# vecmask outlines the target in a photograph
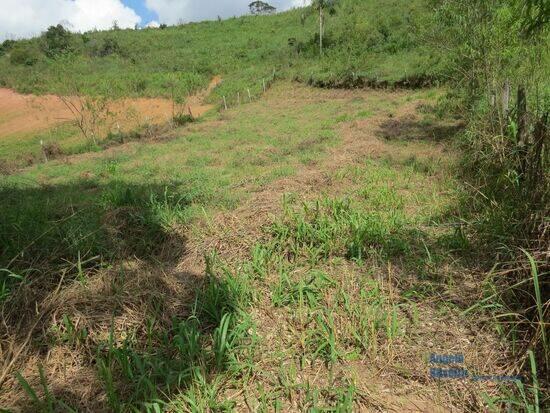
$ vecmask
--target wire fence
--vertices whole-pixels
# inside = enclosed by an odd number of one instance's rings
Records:
[[[255,94],[250,91],[255,89],[248,87],[245,90],[239,91],[233,96],[229,96],[223,95],[221,103],[221,109],[226,110],[232,107],[238,106],[245,103],[250,103],[255,100],[259,99],[265,93],[269,90],[276,79],[277,75],[275,69],[270,77],[262,78],[259,83],[260,89],[259,87],[260,93],[259,94]]]

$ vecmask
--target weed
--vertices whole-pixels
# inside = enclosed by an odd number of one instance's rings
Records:
[[[389,304],[378,283],[374,281],[368,281],[359,291],[358,297],[353,297],[344,290],[340,291],[340,296],[338,302],[342,306],[349,321],[346,325],[346,333],[344,336],[350,345],[362,353],[371,354],[375,354],[378,348],[379,341],[385,336],[390,343],[399,334],[399,321],[397,308]]]
[[[332,255],[345,257],[359,262],[375,250],[390,254],[406,250],[407,244],[402,242],[400,237],[392,236],[400,231],[403,225],[403,218],[398,215],[391,215],[387,217],[377,212],[361,212],[352,206],[350,199],[331,199],[325,198],[310,205],[304,205],[303,210],[297,212],[288,210],[284,220],[274,223],[270,230],[274,237],[276,248],[292,260],[296,257],[306,257],[311,263],[315,263],[318,259],[327,258]]]
[[[275,306],[284,306],[292,304],[297,305],[300,307],[307,306],[311,308],[317,307],[320,303],[321,296],[327,288],[335,286],[335,282],[326,274],[320,271],[311,271],[307,277],[297,279],[299,280],[292,279],[286,270],[282,269],[279,275],[280,279],[272,294],[272,301]]]
[[[54,341],[65,343],[71,346],[75,346],[83,344],[86,342],[88,335],[88,331],[86,327],[78,327],[67,314],[64,314],[61,321],[60,325],[54,325],[50,328],[50,332],[56,340]]]
[[[321,359],[328,365],[332,365],[340,358],[341,354],[337,340],[333,316],[330,312],[323,310],[316,313],[314,319],[315,327],[309,330],[305,342],[306,348],[310,349],[312,360]]]
[[[206,263],[206,274],[207,278],[204,286],[200,288],[195,301],[194,312],[197,318],[208,325],[217,326],[222,322],[223,318],[229,314],[235,314],[239,308],[244,308],[248,306],[252,300],[252,296],[248,280],[244,274],[233,274],[226,268],[222,267],[220,277],[216,273],[216,265],[219,264],[219,260],[215,254],[210,254],[205,257]]]
[[[190,115],[186,114],[180,114],[175,114],[172,119],[173,123],[177,126],[184,126],[190,123],[194,122],[194,118]]]
[[[36,392],[23,376],[19,373],[16,373],[17,380],[27,395],[33,403],[36,409],[44,412],[51,413],[61,410],[68,412],[77,412],[75,410],[65,404],[63,401],[56,398],[51,394],[42,365],[38,366],[40,382],[40,386],[43,393],[43,399],[40,398]]]
[[[16,274],[11,271],[7,269],[0,269],[0,303],[6,299],[9,295],[11,290],[16,282],[20,282],[24,281],[24,277],[18,274]]]
[[[307,388],[306,402],[309,406],[308,411],[318,413],[322,412],[345,413],[349,413],[354,411],[354,400],[356,396],[357,390],[354,385],[350,385],[347,387],[338,387],[317,389],[317,388]],[[329,400],[329,402],[323,402],[319,399]]]

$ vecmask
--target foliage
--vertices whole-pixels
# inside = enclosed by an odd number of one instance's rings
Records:
[[[14,65],[32,66],[39,62],[41,56],[38,49],[35,45],[23,43],[17,43],[11,50],[9,55],[10,57],[10,63]]]
[[[500,279],[496,289],[502,292],[498,300],[508,316],[495,312],[495,316],[507,321],[516,334],[521,334],[540,350],[541,360],[539,368],[548,369],[548,344],[537,323],[532,321],[541,317],[532,308],[532,283],[530,279],[534,265],[541,273],[548,274],[548,263],[544,258],[548,245],[548,211],[550,188],[550,132],[550,52],[547,46],[550,41],[550,31],[546,23],[548,2],[505,0],[462,0],[451,2],[432,2],[436,7],[430,25],[425,26],[426,38],[438,57],[438,70],[445,74],[453,91],[447,102],[453,101],[453,109],[466,114],[468,125],[462,142],[465,153],[462,171],[473,187],[472,194],[464,200],[464,210],[470,223],[470,236],[479,246],[479,251],[498,251],[498,253],[487,253],[483,261],[492,270],[486,277],[491,280],[496,268],[502,268],[506,275]],[[548,289],[548,281],[541,281],[535,280],[535,291]],[[522,250],[529,251],[528,257],[534,257],[528,263]],[[548,303],[537,302],[537,308],[545,307]],[[515,319],[508,319],[510,314],[518,314]],[[517,322],[520,313],[525,322]],[[444,41],[446,49],[439,47]]]
[[[43,52],[49,57],[52,58],[64,53],[67,53],[71,51],[71,45],[72,37],[69,31],[64,28],[60,23],[56,26],[50,26],[47,30],[42,37],[43,41],[42,48]]]
[[[274,13],[277,9],[266,2],[260,1],[252,1],[248,6],[250,10],[250,13],[254,15]]]
[[[550,2],[543,0],[526,0],[524,1],[518,1],[518,6],[522,15],[522,28],[525,34],[528,35],[541,31],[550,23]]]
[[[16,42],[13,40],[7,39],[0,44],[0,57],[2,56],[11,50],[13,46]]]
[[[324,59],[318,59],[319,25],[316,18],[302,19],[306,9],[298,9],[270,15],[248,16],[220,21],[193,23],[172,27],[168,30],[121,30],[70,35],[74,49],[70,59],[47,60],[41,68],[39,78],[33,77],[26,67],[9,65],[9,60],[0,58],[0,74],[8,86],[24,92],[70,94],[67,85],[78,84],[82,93],[127,96],[171,96],[167,81],[173,74],[178,77],[178,93],[185,96],[197,89],[206,87],[212,76],[221,75],[225,81],[213,92],[212,101],[219,104],[225,95],[230,105],[235,100],[238,91],[245,97],[249,88],[253,96],[262,92],[262,80],[271,76],[274,70],[279,78],[288,78],[325,86],[345,86],[360,82],[392,85],[410,78],[423,78],[429,76],[431,65],[415,36],[417,20],[427,12],[422,0],[392,0],[372,1],[340,0],[335,15],[326,20],[324,27]],[[139,77],[147,80],[146,87],[136,90],[131,80]],[[288,47],[289,39],[295,39],[292,47]],[[227,39],[231,39],[231,46],[227,47]]]
[[[108,37],[103,39],[100,46],[91,53],[99,57],[104,57],[116,54],[122,55],[122,49],[117,40],[111,37]]]

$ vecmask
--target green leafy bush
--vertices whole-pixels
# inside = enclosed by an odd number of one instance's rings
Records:
[[[116,38],[112,37],[106,37],[100,43],[94,42],[91,46],[91,50],[90,55],[97,57],[104,57],[112,55],[117,55],[124,56],[123,50],[120,45]]]
[[[72,51],[71,40],[71,33],[67,30],[60,24],[56,26],[50,26],[47,30],[42,37],[42,49],[46,56],[52,58],[64,53],[68,53]]]
[[[12,49],[14,44],[17,43],[13,40],[8,40],[10,39],[6,40],[2,43],[0,45],[0,56],[1,56],[5,54]]]
[[[10,62],[15,65],[34,66],[40,59],[40,53],[35,45],[25,44],[16,44],[10,53]]]

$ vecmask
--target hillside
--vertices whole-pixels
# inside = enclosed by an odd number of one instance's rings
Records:
[[[325,8],[324,48],[321,53],[318,11],[311,7],[265,16],[251,16],[144,30],[118,30],[73,34],[60,27],[51,27],[40,38],[2,43],[0,54],[0,411],[15,412],[394,412],[543,412],[549,407],[550,216],[550,28],[544,3],[537,1],[342,0]]]
[[[212,98],[218,104],[224,94],[231,102],[236,101],[236,93],[245,94],[247,89],[257,95],[262,87],[262,79],[267,79],[275,72],[279,77],[296,78],[305,81],[331,82],[354,75],[378,82],[398,82],[410,78],[422,77],[429,66],[424,55],[420,52],[415,41],[415,24],[425,11],[421,1],[387,0],[381,2],[345,0],[337,14],[326,19],[325,49],[326,59],[320,60],[316,38],[318,29],[317,16],[303,8],[270,16],[246,16],[227,20],[189,24],[162,29],[124,30],[90,33],[72,36],[66,51],[52,58],[46,56],[41,50],[43,39],[19,42],[0,59],[0,83],[24,93],[105,94],[113,97],[126,96],[171,97],[173,87],[182,99],[195,90],[205,87],[213,75],[221,75],[225,81]],[[14,64],[13,51],[25,50],[31,58]]]

